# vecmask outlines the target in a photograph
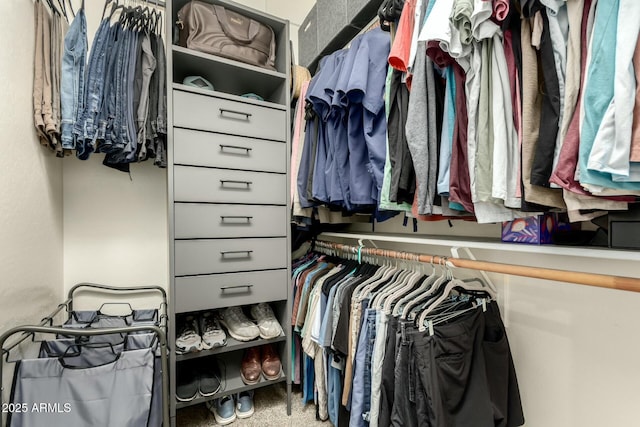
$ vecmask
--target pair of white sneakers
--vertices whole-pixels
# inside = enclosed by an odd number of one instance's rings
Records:
[[[220,314],[220,323],[225,326],[231,336],[238,341],[250,341],[259,337],[265,339],[270,339],[275,338],[283,334],[282,328],[268,303],[262,303],[251,306],[250,313],[255,321],[248,319],[241,307],[230,307],[223,310]]]

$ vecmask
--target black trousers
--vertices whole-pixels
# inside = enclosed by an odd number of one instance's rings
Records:
[[[488,303],[485,311],[478,308],[457,318],[449,324],[437,325],[432,336],[427,332],[418,332],[409,326],[405,327],[404,335],[400,330],[396,335],[398,343],[395,371],[394,398],[389,425],[400,426],[457,427],[510,427],[525,424],[515,370],[504,326],[496,302]],[[383,378],[388,371],[383,371]]]

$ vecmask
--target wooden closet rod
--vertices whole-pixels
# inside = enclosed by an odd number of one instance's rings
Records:
[[[371,255],[381,257],[441,265],[446,264],[460,268],[470,269],[532,278],[549,280],[590,286],[635,292],[640,292],[640,279],[629,277],[580,272],[565,270],[542,268],[500,263],[424,254],[355,246],[320,240],[316,240],[315,245],[354,254]]]

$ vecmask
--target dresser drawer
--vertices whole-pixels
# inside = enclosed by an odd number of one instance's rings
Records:
[[[175,274],[179,276],[256,270],[286,268],[287,262],[287,238],[269,238],[265,239],[229,239],[207,240],[175,240]]]
[[[175,221],[175,238],[179,239],[200,238],[260,237],[279,237],[287,235],[287,206],[258,206],[176,203],[174,207]]]
[[[254,172],[181,166],[174,166],[174,201],[192,202],[231,203],[266,204],[286,205],[286,175]]]
[[[175,279],[175,296],[174,305],[176,313],[205,310],[233,306],[246,305],[287,299],[288,294],[287,285],[287,270],[273,270],[275,271],[236,273],[190,277],[179,277]]]
[[[174,132],[174,163],[179,164],[271,172],[285,173],[287,160],[286,144],[281,142],[269,141],[229,135],[176,128]]]
[[[286,111],[214,97],[178,91],[174,91],[173,98],[174,125],[180,127],[267,139],[282,141],[286,141],[287,123]]]

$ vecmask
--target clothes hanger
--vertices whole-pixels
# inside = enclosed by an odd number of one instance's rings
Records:
[[[149,5],[149,1],[145,0],[143,1],[144,7],[140,5],[135,9],[139,10],[139,20],[140,18],[139,27],[139,31],[143,32],[148,35],[151,31],[151,22],[152,24],[151,17],[152,9]]]
[[[157,13],[158,17],[157,18],[156,25],[158,33],[157,34],[162,37],[163,24],[164,14],[162,10],[159,10],[158,7],[158,1],[156,0],[156,9],[158,9],[158,11]]]
[[[355,288],[353,293],[353,297],[361,301],[360,295],[365,295],[364,291],[365,291],[367,287],[381,280],[384,280],[385,277],[390,277],[391,273],[389,270],[390,268],[389,266],[383,265],[369,278]]]
[[[56,14],[60,16],[61,14],[61,13],[58,9],[53,2],[53,0],[46,0],[47,3],[52,13]]]
[[[389,258],[390,254],[385,251],[385,255],[390,264],[390,274],[384,277],[380,281],[371,284],[365,289],[361,293],[361,295],[373,297],[386,286],[389,285],[398,279],[398,275],[401,270],[399,267],[397,259],[393,260]]]
[[[399,270],[399,274],[391,281],[386,284],[377,290],[373,296],[370,306],[376,309],[381,309],[384,301],[388,295],[392,294],[395,291],[404,287],[407,282],[413,274],[413,272],[409,270],[405,269],[401,267]]]
[[[392,294],[387,297],[384,303],[383,309],[388,314],[392,313],[392,308],[406,296],[416,289],[419,288],[426,278],[424,274],[424,264],[419,262],[419,256],[415,255],[412,260],[415,264],[412,270],[415,274],[411,275],[403,287],[396,290]]]
[[[56,0],[58,4],[60,7],[60,9],[59,9],[62,15],[68,23],[69,19],[67,14],[66,5],[66,0]]]
[[[109,15],[110,19],[113,15],[115,7],[116,9],[119,5],[119,1],[117,0],[105,0],[102,16],[103,21],[106,17],[107,8],[111,5],[111,9]],[[83,0],[82,6],[84,9],[84,0]]]
[[[389,267],[386,263],[387,260],[382,257],[378,257],[378,258],[374,260],[372,258],[372,262],[377,262],[381,266],[372,277],[367,280],[359,285],[354,290],[353,297],[360,299],[360,295],[366,295],[370,286],[372,286],[376,283],[387,278],[392,274]]]
[[[454,278],[450,270],[449,269],[449,274],[451,274],[451,279],[444,288],[442,295],[429,304],[429,305],[420,315],[417,323],[420,330],[425,330],[425,320],[430,313],[433,312],[436,307],[450,297],[452,291],[456,289],[463,291],[470,291],[472,295],[478,295],[477,292],[483,292],[493,300],[497,299],[497,296],[494,291],[485,285],[484,282],[478,281],[474,281],[466,282],[462,280]]]
[[[443,269],[440,276],[433,275],[424,283],[429,286],[427,290],[410,301],[404,309],[402,316],[403,319],[411,320],[415,319],[415,317],[422,309],[421,305],[427,302],[436,295],[437,295],[442,285],[448,281],[447,271],[444,268],[443,262],[441,260],[439,264]]]
[[[415,282],[413,279],[405,286],[396,290],[391,296],[394,304],[401,299],[408,293],[412,291],[416,286],[417,282],[421,279],[424,274],[424,265],[419,262],[419,256],[415,255],[407,254],[407,259],[408,261],[407,268],[416,273]]]
[[[69,8],[71,12],[72,17],[75,19],[76,13],[75,9],[74,11],[72,0],[62,0],[68,2]],[[81,7],[81,9],[84,8],[84,0],[82,0]]]
[[[422,273],[418,271],[414,271],[407,279],[403,287],[396,290],[391,294],[387,295],[387,296],[383,302],[381,309],[387,314],[392,314],[392,308],[408,293],[415,289],[426,278]]]
[[[416,289],[405,296],[399,301],[395,305],[393,313],[394,317],[406,318],[411,308],[410,303],[416,298],[428,292],[428,291],[439,276],[436,271],[436,267],[433,262],[433,256],[430,263],[432,268],[431,274],[427,275],[425,270],[423,269],[422,273],[425,278]],[[406,313],[404,313],[406,307],[408,307]],[[425,267],[423,263],[421,267]]]
[[[391,285],[402,278],[406,272],[405,270],[401,270],[396,265],[393,269],[391,275],[387,276],[385,280],[382,280],[377,283],[371,285],[367,290],[367,292],[360,294],[366,297],[371,298],[371,303],[373,300],[380,291],[384,290],[385,287]]]
[[[468,247],[452,247],[451,250],[452,256],[455,258],[461,258],[459,251],[461,250],[465,251],[468,256],[468,258],[472,260],[476,260],[476,258]],[[497,288],[491,279],[484,270],[479,270],[480,275],[484,280],[485,285],[492,290],[497,294],[498,292]],[[478,277],[477,280],[481,280]],[[452,265],[451,267],[456,267]]]
[[[431,337],[435,334],[434,327],[441,324],[445,324],[450,322],[454,319],[472,311],[477,310],[479,306],[475,301],[462,300],[450,303],[445,309],[435,314],[430,315],[426,318],[422,329],[419,328],[420,331],[428,330]],[[487,306],[483,303],[483,307]]]
[[[403,254],[402,265],[401,267],[408,272],[402,279],[397,281],[390,286],[385,287],[383,292],[374,302],[374,308],[382,309],[385,306],[388,299],[394,299],[393,295],[398,299],[405,293],[412,289],[421,276],[421,273],[412,268],[407,262],[410,258],[410,254]]]

